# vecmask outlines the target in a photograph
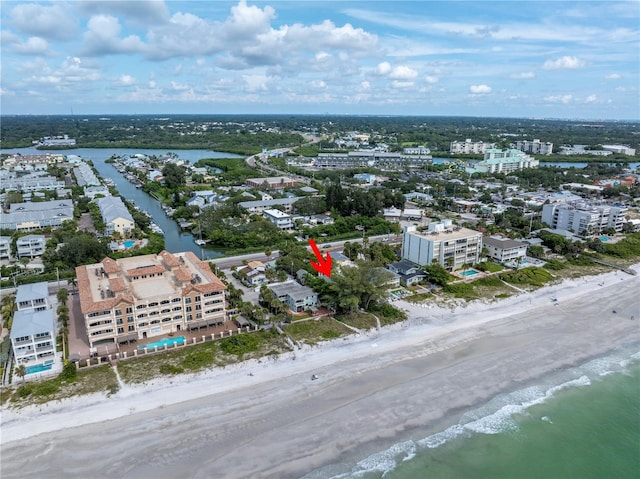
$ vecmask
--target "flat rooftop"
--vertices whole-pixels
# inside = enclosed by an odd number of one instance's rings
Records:
[[[417,236],[436,241],[442,241],[466,238],[473,236],[482,236],[481,232],[462,227],[456,227],[440,232],[420,231],[410,231],[407,233]]]

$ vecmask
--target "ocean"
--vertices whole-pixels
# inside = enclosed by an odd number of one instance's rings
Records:
[[[540,380],[537,384],[508,394],[500,395],[481,407],[462,415],[458,423],[439,433],[398,443],[357,463],[347,471],[332,467],[310,473],[306,478],[361,479],[430,479],[434,478],[469,479],[483,478],[500,479],[554,479],[558,478],[603,479],[640,478],[640,354],[636,346],[633,350],[620,350],[606,357],[595,359],[581,366],[558,372]]]

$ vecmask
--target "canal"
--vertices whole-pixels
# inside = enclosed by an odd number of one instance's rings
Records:
[[[165,214],[158,201],[125,179],[123,175],[116,170],[113,164],[105,163],[107,159],[114,155],[121,156],[136,154],[154,155],[158,156],[168,152],[164,150],[138,149],[94,149],[82,148],[70,150],[46,150],[31,148],[3,149],[1,153],[29,155],[41,154],[48,152],[66,155],[76,155],[91,161],[101,177],[113,180],[116,188],[122,197],[130,201],[151,216],[152,221],[164,231],[165,247],[169,252],[193,251],[199,258],[208,259],[223,256],[221,252],[195,244],[195,239],[191,234],[183,232],[179,227],[176,222]],[[192,164],[203,158],[238,158],[242,156],[227,153],[204,150],[178,150],[174,152],[183,160],[187,160]]]

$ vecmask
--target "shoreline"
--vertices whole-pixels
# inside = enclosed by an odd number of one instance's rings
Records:
[[[20,410],[2,408],[3,475],[31,470],[41,462],[77,461],[77,453],[103,465],[104,477],[168,477],[188,470],[192,477],[205,477],[215,470],[218,477],[298,477],[313,470],[351,458],[378,445],[450,422],[452,417],[485,404],[491,398],[608,353],[618,348],[640,343],[640,325],[628,317],[638,315],[638,277],[612,271],[602,275],[573,279],[491,304],[473,302],[452,311],[446,308],[427,309],[401,302],[402,307],[409,310],[409,320],[361,335],[288,353],[275,360],[256,360],[189,376],[162,378],[144,386],[126,386],[109,399],[100,394],[66,400],[52,405],[30,406]],[[109,463],[94,448],[111,450],[123,441],[131,443],[130,456],[114,463],[127,464],[126,471],[106,469]],[[18,451],[33,442],[53,451],[27,465]],[[155,436],[162,432],[179,439],[177,451]],[[81,453],[63,446],[68,441],[86,450]],[[204,453],[202,441],[217,452],[213,457]],[[310,373],[319,373],[319,381],[309,381]],[[71,478],[92,473],[85,469]],[[549,299],[558,297],[557,307]]]

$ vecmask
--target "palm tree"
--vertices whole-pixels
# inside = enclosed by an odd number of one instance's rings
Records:
[[[23,382],[26,374],[26,368],[24,364],[21,364],[17,366],[16,371],[15,371],[18,376],[20,376]]]

